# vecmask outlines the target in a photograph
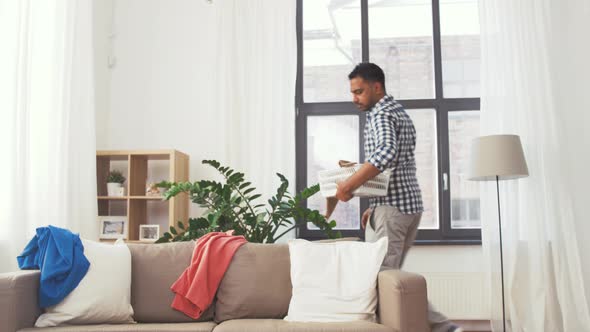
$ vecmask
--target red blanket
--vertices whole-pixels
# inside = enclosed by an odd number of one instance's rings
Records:
[[[205,310],[210,306],[216,293],[218,287],[235,253],[240,246],[247,242],[243,236],[231,236],[225,233],[211,232],[198,239],[193,254],[191,264],[181,275],[175,283],[171,286],[171,290],[176,294],[171,306],[175,309],[182,312],[193,319],[198,319]]]

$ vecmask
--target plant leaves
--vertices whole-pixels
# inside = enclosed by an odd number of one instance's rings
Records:
[[[156,242],[187,241],[198,238],[211,231],[226,231],[232,229],[236,235],[243,235],[249,242],[263,242],[272,243],[286,234],[289,230],[308,222],[313,223],[330,238],[342,236],[333,229],[336,225],[335,221],[328,222],[318,211],[309,209],[303,204],[305,200],[319,192],[319,185],[312,186],[293,196],[288,192],[289,180],[281,174],[277,173],[281,183],[276,190],[276,194],[267,200],[269,208],[265,208],[265,204],[257,204],[252,207],[252,202],[262,196],[254,193],[255,189],[250,182],[244,182],[244,174],[225,166],[214,160],[205,160],[201,162],[214,168],[225,178],[225,183],[209,180],[201,180],[193,182],[161,182],[161,186],[168,189],[165,195],[165,199],[169,199],[183,193],[187,193],[191,202],[206,210],[201,217],[191,218],[185,223],[177,221],[178,229],[171,226],[169,232],[165,232]],[[288,228],[277,235],[279,228],[284,226]]]
[[[256,189],[254,188],[250,188],[246,190],[243,192],[243,195],[246,195],[250,193]]]

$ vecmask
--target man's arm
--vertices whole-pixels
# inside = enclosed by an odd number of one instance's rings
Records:
[[[374,152],[363,165],[360,170],[348,179],[338,185],[336,196],[339,200],[346,202],[352,198],[352,192],[369,180],[373,178],[381,172],[393,165],[397,151],[397,142],[393,119],[391,113],[387,112],[377,112],[371,121],[372,125],[375,130],[376,148]]]
[[[390,112],[380,111],[382,112],[377,112],[371,120],[371,123],[374,129],[375,135],[376,147],[374,153],[368,157],[367,162],[370,163],[382,172],[388,168],[393,167],[398,148],[396,131],[394,126],[395,122],[393,116]]]

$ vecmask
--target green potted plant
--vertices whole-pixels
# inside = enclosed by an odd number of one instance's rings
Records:
[[[108,196],[123,196],[122,184],[126,181],[126,179],[121,172],[117,170],[112,170],[114,171],[110,171],[107,177],[107,192]]]
[[[243,173],[239,173],[228,167],[222,166],[216,160],[203,160],[203,164],[211,165],[224,177],[225,183],[207,180],[176,183],[164,181],[157,185],[167,189],[164,197],[167,200],[182,193],[188,194],[190,200],[206,210],[202,216],[197,218],[190,218],[186,224],[178,220],[177,227],[171,226],[156,243],[183,241],[187,241],[198,238],[209,232],[217,231],[221,232],[232,231],[234,235],[243,235],[249,242],[268,243],[273,243],[293,229],[305,223],[310,222],[326,233],[329,238],[341,237],[340,232],[333,230],[337,223],[333,220],[329,222],[319,211],[309,209],[303,206],[302,202],[319,191],[319,185],[311,186],[293,197],[288,191],[289,182],[283,175],[276,173],[281,182],[275,195],[268,199],[268,205],[259,203],[260,194],[256,194],[251,183],[246,181]]]

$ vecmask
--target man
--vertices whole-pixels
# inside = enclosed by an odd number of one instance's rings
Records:
[[[412,121],[401,105],[390,95],[386,95],[384,73],[380,67],[372,63],[359,63],[349,75],[350,87],[354,103],[359,110],[366,113],[366,124],[364,129],[366,161],[358,172],[345,181],[339,184],[336,196],[340,201],[349,201],[352,197],[352,192],[370,179],[387,169],[392,169],[387,196],[369,198],[370,206],[362,215],[361,225],[365,231],[366,241],[374,241],[387,235],[389,242],[388,251],[383,263],[383,268],[400,269],[405,257],[415,238],[423,210],[421,191],[416,176],[416,165],[414,153],[416,144],[416,132]],[[459,332],[463,330],[452,323],[443,315],[437,312],[429,305],[428,317],[433,332]]]

